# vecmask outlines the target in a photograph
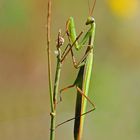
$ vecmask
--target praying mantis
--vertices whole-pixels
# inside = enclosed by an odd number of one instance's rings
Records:
[[[57,127],[65,123],[74,119],[75,119],[74,128],[74,140],[81,140],[83,130],[84,118],[85,114],[86,114],[94,110],[95,110],[95,106],[88,97],[89,88],[92,70],[93,64],[93,58],[95,30],[96,26],[94,18],[91,16],[93,12],[95,6],[96,0],[95,0],[91,11],[90,12],[90,16],[87,18],[86,25],[90,25],[90,27],[88,31],[85,35],[80,43],[79,42],[78,40],[81,35],[84,32],[81,32],[77,37],[76,33],[74,21],[73,17],[70,17],[67,22],[66,27],[66,31],[69,41],[69,43],[66,48],[64,52],[60,61],[61,61],[61,64],[64,61],[69,52],[71,52],[72,59],[74,67],[79,70],[77,77],[73,84],[66,87],[60,90],[60,100],[62,100],[61,94],[65,91],[70,88],[75,87],[77,91],[76,105],[75,110],[75,117],[68,120],[56,126]],[[76,50],[79,51],[83,46],[87,46],[86,52],[85,53],[81,60],[78,62],[77,63],[72,49],[74,46]],[[86,112],[86,108],[87,100],[93,107],[91,110],[87,111]],[[69,46],[71,46],[70,47],[66,53],[66,51]],[[86,45],[87,41],[89,43]]]
[[[63,54],[63,59],[62,57],[61,62],[63,62],[68,53],[71,52],[72,59],[74,67],[79,70],[77,77],[73,84],[66,87],[60,90],[60,100],[62,100],[61,94],[65,91],[70,88],[75,87],[77,91],[76,105],[75,110],[75,117],[64,122],[58,125],[59,126],[68,121],[75,119],[74,128],[74,139],[77,140],[81,140],[83,129],[84,119],[84,115],[94,110],[95,110],[95,106],[88,97],[89,88],[90,84],[91,75],[92,71],[93,58],[93,54],[95,31],[96,26],[94,18],[91,16],[93,12],[95,5],[96,0],[95,0],[91,11],[90,12],[90,16],[87,18],[86,25],[90,25],[90,27],[88,31],[85,35],[80,43],[79,42],[77,39],[77,38],[74,21],[73,17],[70,17],[67,22],[66,27],[66,32],[68,36],[68,38],[70,42],[67,46],[67,47],[70,46],[69,51],[68,49],[67,53]],[[86,52],[85,53],[81,60],[78,62],[77,63],[72,49],[73,45],[78,52],[82,47],[87,46]],[[86,105],[88,100],[93,107],[94,108],[86,112]],[[88,45],[85,44],[88,42]]]

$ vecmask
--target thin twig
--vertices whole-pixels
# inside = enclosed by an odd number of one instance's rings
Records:
[[[50,49],[50,45],[51,35],[50,31],[51,25],[51,0],[48,0],[48,8],[47,23],[47,49],[48,65],[48,75],[49,85],[50,99],[51,113],[50,112],[51,116],[51,120],[50,133],[50,140],[54,140],[55,136],[53,128],[55,127],[54,122],[54,114],[55,116],[54,112],[54,108],[53,97],[52,80],[51,67],[51,62]]]
[[[50,28],[51,22],[51,0],[48,0],[48,8],[47,23],[47,50],[48,64],[48,72],[49,86],[50,95],[51,107],[51,111],[55,110],[54,109],[53,103],[53,99],[52,84],[52,80],[51,67],[51,63],[50,48],[50,37],[51,39],[50,35],[51,37],[50,32],[50,30],[51,26]]]

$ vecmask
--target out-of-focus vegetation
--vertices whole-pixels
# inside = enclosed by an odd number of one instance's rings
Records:
[[[40,140],[49,139],[49,109],[49,98],[47,76],[46,37],[46,30],[47,0],[32,0],[28,1],[8,0],[1,0],[0,3],[0,140]],[[96,6],[94,12],[94,16],[97,24],[96,33],[95,53],[92,79],[90,89],[90,96],[96,105],[97,107],[96,112],[87,115],[86,120],[83,139],[90,140],[94,139],[99,140],[103,139],[106,140],[125,140],[136,140],[140,139],[140,115],[139,108],[140,104],[139,100],[140,96],[140,41],[139,37],[140,31],[140,13],[138,8],[140,4],[138,0],[109,0],[101,1],[97,0]],[[87,31],[88,27],[85,26],[85,22],[88,15],[88,0],[72,0],[68,1],[64,0],[53,1],[52,6],[52,34],[51,38],[52,48],[53,74],[55,71],[55,54],[53,53],[55,49],[55,40],[60,27],[64,33],[66,20],[72,15],[75,19],[77,32],[80,33],[81,30]],[[61,122],[66,119],[74,115],[75,94],[75,90],[69,90],[68,94],[64,95],[63,103],[59,104],[57,122]],[[77,72],[72,66],[71,59],[67,58],[62,69],[61,86],[62,87],[72,83],[75,78]],[[57,139],[63,140],[68,138],[72,140],[73,134],[73,121],[59,128],[56,130]],[[92,7],[93,1],[90,1]]]

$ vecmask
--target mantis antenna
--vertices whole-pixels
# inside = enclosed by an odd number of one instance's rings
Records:
[[[93,6],[90,12],[90,17],[93,13],[94,9],[95,8],[96,0],[94,0]]]
[[[90,4],[89,0],[88,0],[88,4],[89,16],[91,12],[90,6]]]

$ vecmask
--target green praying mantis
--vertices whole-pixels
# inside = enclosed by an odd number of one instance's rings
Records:
[[[96,0],[95,0],[91,11],[90,12],[90,16],[87,18],[86,25],[89,25],[90,27],[88,31],[85,35],[80,43],[78,42],[79,37],[82,33],[78,36],[78,40],[77,38],[74,21],[73,17],[70,17],[67,22],[66,27],[66,32],[70,43],[67,45],[66,50],[69,46],[70,47],[66,53],[63,53],[61,61],[62,63],[70,51],[71,53],[72,59],[74,67],[79,70],[77,77],[73,84],[66,87],[60,90],[60,100],[62,100],[61,94],[65,91],[70,88],[75,87],[77,91],[76,105],[75,110],[75,117],[68,120],[58,125],[57,127],[71,120],[75,119],[74,128],[74,139],[77,140],[81,140],[83,130],[84,118],[85,114],[86,114],[94,110],[95,110],[95,106],[88,97],[89,88],[93,64],[93,54],[95,31],[95,21],[93,17],[92,16],[95,5]],[[76,50],[79,51],[83,46],[87,46],[86,52],[85,53],[81,60],[78,62],[77,63],[72,49],[74,46]],[[93,107],[91,110],[87,111],[86,112],[86,108],[87,100]],[[86,45],[87,41],[89,43]]]

